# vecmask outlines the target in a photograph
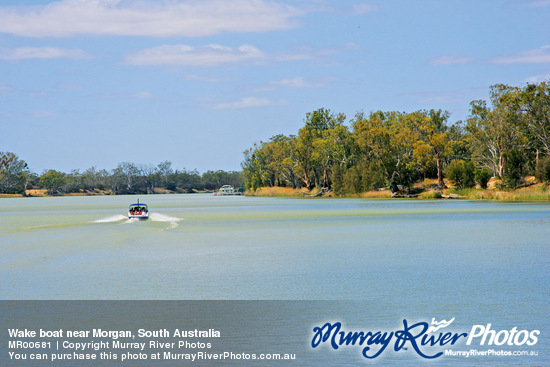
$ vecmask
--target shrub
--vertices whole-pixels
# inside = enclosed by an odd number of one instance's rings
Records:
[[[442,193],[439,191],[424,191],[426,192],[422,192],[419,196],[419,198],[426,199],[437,199],[442,198]]]
[[[466,188],[471,188],[475,187],[476,182],[475,181],[475,166],[473,162],[471,161],[464,161],[463,166],[463,171],[462,175],[463,187]]]
[[[475,167],[472,161],[468,161],[456,160],[447,165],[445,170],[445,174],[449,180],[453,181],[454,185],[459,188],[471,188],[475,186]]]
[[[539,181],[544,182],[550,182],[550,155],[539,160],[536,167],[536,177]]]
[[[385,187],[385,178],[382,170],[375,162],[362,161],[349,168],[345,169],[341,167],[337,167],[334,171],[333,189],[337,195],[355,195],[381,187]]]
[[[489,170],[485,168],[479,168],[475,170],[475,181],[479,184],[482,189],[486,189],[489,181],[491,177],[491,174]]]
[[[522,179],[523,173],[523,167],[526,161],[525,155],[520,151],[516,149],[512,149],[505,154],[504,169],[504,178],[507,186],[511,188],[517,188],[520,184]]]

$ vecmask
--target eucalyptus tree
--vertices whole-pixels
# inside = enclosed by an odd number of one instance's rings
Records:
[[[155,174],[158,180],[157,185],[166,188],[170,190],[175,190],[176,186],[174,180],[174,171],[172,167],[172,162],[167,160],[158,164],[155,169]]]
[[[296,188],[300,186],[294,171],[297,165],[296,154],[294,146],[296,137],[292,136],[286,136],[281,133],[270,138],[270,140],[262,145],[262,150],[264,157],[265,170],[264,171],[264,182],[269,185],[279,186]]]
[[[256,147],[255,143],[253,148],[251,147],[243,152],[244,157],[242,163],[241,161],[241,166],[243,170],[245,182],[245,189],[255,190],[261,187],[263,183],[262,176],[262,166],[260,160],[261,151]]]
[[[64,189],[67,183],[66,173],[61,172],[51,169],[42,174],[39,181],[42,186],[51,194],[58,194],[64,192]]]
[[[472,156],[477,163],[492,170],[494,175],[502,176],[504,172],[505,159],[507,152],[513,149],[520,149],[526,146],[529,140],[519,130],[520,125],[521,115],[517,110],[502,102],[500,96],[503,90],[500,86],[491,86],[491,99],[493,107],[488,107],[486,101],[480,100],[471,102],[471,116],[468,120],[466,128],[471,138]]]
[[[415,120],[419,117],[418,114],[407,114],[394,111],[390,112],[376,111],[365,117],[363,113],[357,114],[353,124],[353,128],[359,149],[367,159],[377,162],[376,166],[381,169],[392,192],[399,192],[398,185],[410,186],[418,174],[417,162],[413,155],[414,145],[417,138]]]
[[[25,195],[27,187],[32,176],[32,174],[26,162],[18,157],[17,155],[11,152],[0,152],[0,192],[12,194],[21,194]]]
[[[544,155],[550,156],[550,81],[534,84],[528,84],[524,87],[515,87],[499,84],[492,87],[498,91],[497,97],[499,104],[515,110],[523,117],[519,122],[519,126],[527,137],[529,142],[529,147],[535,151],[537,160],[540,152]]]
[[[328,109],[321,108],[312,112],[306,113],[305,125],[299,130],[295,146],[297,160],[296,171],[305,186],[310,190],[315,186],[330,188],[331,184],[331,172],[334,162],[336,146],[343,131],[346,129],[343,125],[346,117],[343,113],[334,114]]]
[[[550,81],[542,82],[537,85],[533,84],[529,84],[520,92],[521,100],[521,109],[530,117],[528,120],[527,128],[535,139],[536,143],[536,149],[544,151],[546,156],[550,156]]]
[[[416,121],[417,127],[418,138],[414,144],[414,148],[413,153],[418,162],[426,171],[429,165],[435,164],[438,184],[441,188],[445,186],[443,179],[443,164],[448,151],[448,143],[449,139],[447,121],[450,115],[448,111],[436,110],[424,111],[417,114],[418,118]]]

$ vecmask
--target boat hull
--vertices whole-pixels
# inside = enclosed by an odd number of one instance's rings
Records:
[[[129,219],[137,219],[141,221],[144,221],[149,219],[149,216],[147,215],[130,215],[129,213],[128,218]]]

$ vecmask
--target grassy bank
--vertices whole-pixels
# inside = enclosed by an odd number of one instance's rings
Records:
[[[427,200],[434,199],[446,199],[450,198],[476,200],[513,201],[550,202],[550,187],[544,183],[536,183],[532,180],[528,180],[528,184],[524,187],[513,190],[501,189],[499,182],[495,180],[491,182],[488,189],[473,188],[469,189],[461,189],[450,187],[442,190],[437,188],[435,182],[428,180],[414,185],[414,190],[418,194],[407,196],[405,191],[401,197],[410,197]],[[249,196],[268,197],[292,197],[309,198],[320,197],[324,198],[331,197],[363,198],[368,199],[388,199],[392,197],[390,190],[377,190],[369,191],[354,195],[337,196],[332,192],[321,192],[315,189],[309,192],[306,188],[294,189],[286,187],[262,187],[254,191],[247,190],[245,195]],[[95,190],[94,191],[64,194],[55,196],[79,196],[102,195],[113,195],[115,194],[107,190],[103,191]],[[35,189],[31,190],[27,190],[27,196],[36,197],[52,196],[43,189]],[[156,189],[154,194],[167,194],[178,193],[167,190]],[[17,194],[0,194],[0,198],[4,197],[20,197],[23,195]],[[451,185],[446,182],[447,186]]]
[[[458,189],[448,190],[451,192],[472,200],[486,200],[509,201],[550,201],[550,189],[544,185],[532,185],[534,186],[522,188],[515,190],[493,190],[485,189],[487,190],[473,189]]]
[[[321,192],[316,189],[309,191],[305,188],[298,189],[294,189],[286,187],[261,187],[254,191],[248,190],[244,194],[248,196],[269,197],[321,197],[325,198],[330,197],[335,197],[334,192]],[[355,195],[337,196],[340,197],[369,198],[390,198],[391,194],[388,189],[381,191],[370,191]]]
[[[469,189],[448,188],[441,190],[432,188],[426,189],[415,197],[421,199],[446,199],[450,198],[476,200],[515,201],[550,202],[550,187],[543,183],[534,184],[514,190],[507,190],[494,188],[484,189],[475,188]],[[262,187],[253,192],[249,190],[245,194],[249,196],[270,197],[336,197],[332,192],[325,193],[321,193],[315,189],[310,192],[305,189],[295,189],[283,187]],[[357,195],[346,195],[337,197],[358,198],[369,198],[382,199],[391,198],[391,192],[388,190],[367,191]]]
[[[272,197],[303,197],[318,194],[317,190],[312,190],[310,193],[306,188],[299,189],[295,189],[284,187],[261,187],[254,192],[248,191],[244,194],[249,196]]]

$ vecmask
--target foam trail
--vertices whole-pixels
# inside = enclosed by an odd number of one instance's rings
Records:
[[[120,215],[115,215],[107,217],[93,221],[93,223],[106,223],[115,222],[123,220],[128,219],[127,216],[122,215],[118,214]]]
[[[173,217],[159,213],[151,213],[149,217],[150,220],[160,222],[165,222],[170,223],[169,229],[170,228],[175,228],[179,225],[179,221],[184,220],[181,218]]]

